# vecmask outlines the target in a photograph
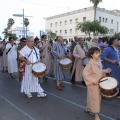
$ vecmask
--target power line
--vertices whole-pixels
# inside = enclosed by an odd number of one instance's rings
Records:
[[[45,6],[50,7],[63,8],[68,9],[68,7],[64,7],[60,6],[49,5],[37,3],[27,1],[23,0],[19,0],[19,1],[29,3],[37,5]],[[70,7],[69,9],[71,9]]]

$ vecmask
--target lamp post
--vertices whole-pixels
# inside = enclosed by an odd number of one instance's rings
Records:
[[[22,17],[23,19],[23,37],[25,37],[25,31],[24,22],[24,18],[27,17],[33,17],[31,16],[25,16],[24,13],[24,8],[23,10],[23,14],[13,14],[13,16],[18,17]]]

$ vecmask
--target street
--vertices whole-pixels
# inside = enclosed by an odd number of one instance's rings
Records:
[[[19,82],[17,78],[16,80],[10,78],[9,74],[5,73],[0,73],[0,107],[1,105],[0,114],[0,120],[92,120],[95,118],[94,117],[84,112],[84,111],[86,104],[86,97],[87,91],[86,87],[85,87],[80,84],[75,85],[71,85],[70,80],[70,75],[69,71],[65,71],[64,73],[65,77],[66,77],[64,81],[63,80],[65,86],[64,90],[60,91],[59,92],[56,88],[56,81],[52,78],[48,77],[47,83],[42,84],[42,87],[48,95],[46,98],[37,98],[36,94],[33,94],[33,98],[32,99],[28,99],[25,94],[21,94],[20,92],[20,88],[21,82]],[[100,117],[101,117],[101,120],[120,120],[120,99],[116,99],[116,98],[109,99],[103,98],[102,101]],[[18,78],[18,74],[16,72],[15,76]]]

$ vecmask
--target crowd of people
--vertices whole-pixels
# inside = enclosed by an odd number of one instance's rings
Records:
[[[117,38],[116,37],[112,37],[107,41],[109,42],[103,42],[102,38],[100,38],[94,37],[93,39],[89,38],[87,40],[83,38],[79,38],[75,35],[73,42],[72,40],[70,44],[68,41],[64,40],[62,36],[57,36],[57,37],[54,41],[50,40],[48,40],[46,35],[42,35],[41,39],[40,40],[37,36],[34,40],[32,37],[25,38],[21,38],[19,45],[15,44],[15,41],[11,38],[10,37],[8,42],[4,39],[1,46],[2,50],[2,71],[0,72],[8,72],[13,79],[16,79],[14,74],[15,72],[19,72],[19,81],[21,81],[21,92],[26,94],[28,98],[32,98],[32,94],[33,92],[37,92],[37,97],[45,97],[48,95],[44,93],[44,91],[40,85],[41,81],[45,81],[47,80],[46,76],[49,75],[57,80],[56,81],[56,88],[61,91],[65,87],[63,83],[64,77],[63,70],[60,65],[60,60],[66,57],[70,58],[72,62],[70,70],[71,76],[71,84],[76,84],[79,82],[84,85],[87,86],[87,106],[85,110],[85,112],[90,113],[91,115],[95,114],[95,120],[100,120],[98,113],[100,112],[100,105],[101,97],[99,87],[99,81],[102,77],[109,76],[116,78],[118,82],[118,86],[119,90],[120,91],[120,60],[119,43]],[[32,65],[39,62],[41,62],[45,63],[46,67],[46,75],[41,77],[36,77],[32,72]],[[89,57],[90,61],[84,65],[82,64],[83,60],[85,57]],[[118,99],[120,96],[120,92],[119,92],[117,96]],[[70,55],[72,56],[71,58],[68,56]]]

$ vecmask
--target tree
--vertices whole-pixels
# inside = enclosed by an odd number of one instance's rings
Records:
[[[8,30],[11,29],[11,35],[12,33],[12,27],[15,22],[13,18],[9,18],[8,21],[7,28]]]
[[[79,23],[78,21],[76,28],[77,30],[81,30],[81,31],[86,33],[84,34],[88,34],[90,38],[90,35],[93,30],[91,29],[93,29],[92,26],[92,22],[90,21],[84,21],[86,22],[84,22]]]
[[[3,32],[1,33],[3,33],[5,38],[11,37],[15,40],[17,40],[18,39],[16,35],[16,34],[9,33],[8,29],[6,27]]]
[[[90,34],[93,33],[93,35],[103,34],[107,34],[109,30],[107,30],[109,29],[104,26],[101,26],[100,22],[98,21],[91,21],[93,22],[89,21],[85,21],[87,22],[79,23],[77,24],[76,28],[77,30],[81,30],[81,31],[86,33],[84,34],[89,34],[89,38],[90,36]]]
[[[94,22],[96,19],[96,9],[99,3],[103,1],[101,0],[90,0],[90,3],[91,1],[94,5]]]
[[[24,24],[26,28],[26,38],[27,36],[27,28],[30,23],[28,18],[25,18],[24,20]]]
[[[50,30],[46,30],[47,35],[49,39],[55,39],[57,35],[55,34],[57,33],[54,33]]]

